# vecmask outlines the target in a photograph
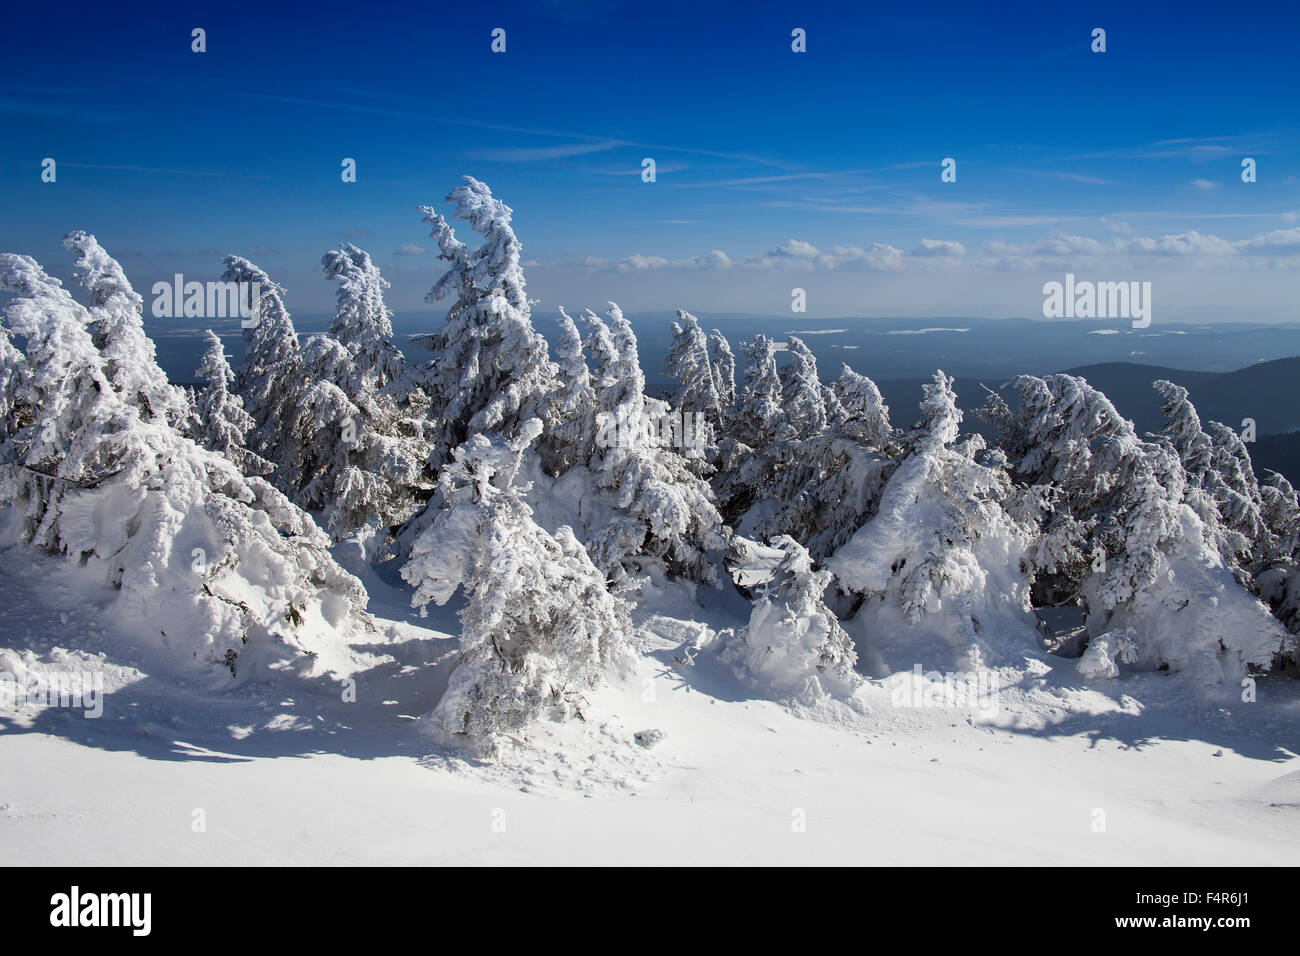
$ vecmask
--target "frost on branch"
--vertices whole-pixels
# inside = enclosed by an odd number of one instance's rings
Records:
[[[325,276],[338,281],[338,306],[328,334],[310,336],[300,348],[280,290],[259,268],[238,257],[229,257],[225,280],[260,284],[256,322],[248,331],[249,353],[236,378],[255,423],[253,445],[274,464],[273,480],[297,505],[320,513],[336,541],[365,527],[381,533],[411,517],[426,496],[425,470],[428,446],[425,402],[418,387],[405,388],[403,357],[391,343],[391,314],[382,297],[387,284],[366,252],[348,243],[322,257]]]
[[[889,409],[875,383],[869,378],[856,372],[846,364],[842,364],[841,375],[833,387],[840,411],[839,420],[833,423],[843,435],[856,441],[869,448],[883,448],[895,435],[889,419]]]
[[[423,208],[448,269],[429,293],[429,301],[455,295],[442,330],[421,342],[436,353],[424,376],[439,430],[432,461],[439,468],[452,450],[478,434],[511,439],[523,422],[537,417],[547,433],[536,446],[547,476],[572,476],[571,485],[587,485],[581,513],[570,519],[595,562],[610,578],[619,579],[644,559],[661,562],[669,572],[712,580],[725,543],[722,526],[706,485],[691,473],[682,455],[651,433],[648,424],[664,416],[668,408],[644,395],[645,383],[631,326],[614,306],[609,327],[587,312],[595,373],[588,372],[574,329],[566,330],[561,343],[562,371],[549,360],[544,339],[533,329],[520,261],[520,245],[511,225],[511,211],[480,182],[469,178],[447,198],[457,204],[455,213],[484,238],[478,250],[469,250],[438,212]],[[435,520],[442,501],[436,495],[428,509],[401,532],[404,544],[415,539]]]

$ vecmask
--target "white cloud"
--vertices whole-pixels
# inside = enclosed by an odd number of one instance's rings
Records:
[[[1241,259],[1245,256],[1300,257],[1300,229],[1274,231],[1246,239],[1233,241],[1195,231],[1158,237],[1115,237],[1106,242],[1082,236],[1059,234],[1032,243],[1020,244],[989,242],[981,246],[982,258],[975,261],[982,267],[1014,271],[1098,266],[1103,263],[1112,265],[1163,259],[1193,260],[1200,266],[1225,265],[1250,266]],[[1294,264],[1300,267],[1300,258]]]
[[[479,160],[505,162],[528,162],[567,158],[613,149],[623,144],[616,141],[589,143],[577,143],[546,147],[493,149],[478,150],[469,154],[470,158]]]
[[[912,250],[910,255],[920,257],[963,257],[967,254],[963,244],[957,241],[926,239],[922,239],[916,249]]]
[[[1011,228],[1029,226],[1051,225],[1065,222],[1080,221],[1086,218],[1081,216],[1012,215],[1002,215],[1000,216],[977,216],[961,218],[956,221],[958,225],[973,227],[1002,228]]]
[[[1145,146],[1086,154],[1080,158],[1135,159],[1160,158],[1176,158],[1189,159],[1196,162],[1208,162],[1234,155],[1265,151],[1246,147],[1247,140],[1241,137],[1229,136],[1171,139],[1159,141]]]
[[[899,271],[903,268],[906,255],[901,249],[885,243],[873,243],[870,248],[835,246],[823,251],[807,241],[791,239],[769,253],[739,259],[739,265],[754,268],[793,268],[802,270],[823,269],[827,270],[848,269],[861,269],[871,271]]]
[[[720,250],[715,250],[701,256],[670,260],[665,257],[636,254],[617,260],[610,260],[599,257],[588,257],[568,265],[581,267],[590,270],[611,270],[622,273],[635,273],[650,272],[669,269],[676,270],[710,270],[721,271],[731,268],[732,262],[726,254]]]
[[[1093,176],[1060,171],[1038,170],[1029,170],[1029,174],[1037,176],[1058,179],[1063,181],[1094,185],[1107,185],[1114,181]]]
[[[1029,250],[1032,255],[1054,256],[1083,255],[1098,255],[1106,252],[1106,247],[1100,242],[1094,239],[1082,236],[1058,233],[1036,243]]]
[[[1187,233],[1164,236],[1158,239],[1140,237],[1124,240],[1121,247],[1124,251],[1138,255],[1221,257],[1235,255],[1237,251],[1235,244],[1211,235],[1204,235],[1196,231],[1191,231]]]
[[[789,239],[769,255],[802,259],[816,259],[819,254],[817,248],[810,243],[801,240]]]
[[[1300,228],[1294,228],[1283,230],[1275,230],[1255,237],[1242,243],[1239,247],[1244,254],[1265,255],[1295,255],[1300,254]]]
[[[1177,268],[1300,268],[1300,227],[1275,230],[1242,240],[1230,240],[1196,231],[1152,237],[1113,235],[1105,239],[1060,232],[1024,243],[993,241],[981,243],[978,255],[972,256],[959,240],[923,239],[909,252],[888,243],[874,242],[868,247],[848,246],[819,247],[810,242],[793,238],[766,252],[737,258],[717,249],[700,256],[673,259],[640,253],[615,260],[593,257],[562,264],[571,267],[628,274],[661,271],[722,271],[736,269],[768,271],[855,271],[889,273],[961,270],[1015,272],[1030,272],[1101,269],[1174,268],[1173,262],[1185,263]],[[1125,226],[1106,221],[1115,233]]]
[[[613,265],[618,271],[627,272],[659,270],[666,267],[670,264],[668,260],[661,257],[635,254],[617,262]]]

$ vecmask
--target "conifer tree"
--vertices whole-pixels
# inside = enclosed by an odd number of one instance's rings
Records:
[[[519,731],[544,713],[559,718],[581,713],[584,693],[598,684],[603,671],[626,656],[631,630],[625,605],[607,591],[604,578],[567,525],[550,534],[535,523],[519,478],[524,453],[542,430],[541,421],[524,422],[515,438],[508,441],[477,434],[460,447],[440,477],[441,511],[416,542],[401,575],[416,588],[413,605],[444,604],[459,590],[465,594],[459,657],[433,718],[444,734],[482,752],[494,750],[499,735]]]
[[[242,399],[232,389],[235,377],[220,339],[212,330],[204,330],[206,347],[200,366],[195,373],[207,384],[196,400],[197,426],[195,438],[203,446],[228,458],[246,475],[268,475],[272,469],[272,464],[246,448],[246,438],[254,425],[253,419],[244,409]]]

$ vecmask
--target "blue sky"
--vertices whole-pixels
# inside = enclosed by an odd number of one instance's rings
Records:
[[[121,258],[139,289],[180,270],[189,279],[216,278],[221,253],[247,254],[288,287],[294,309],[328,310],[333,290],[318,272],[321,253],[346,238],[370,250],[393,281],[392,305],[417,310],[438,269],[416,205],[440,202],[465,172],[484,180],[513,208],[540,308],[599,306],[614,297],[630,312],[671,308],[788,314],[792,287],[806,288],[809,315],[1035,315],[1043,281],[1070,271],[1093,278],[1154,280],[1162,318],[1298,320],[1295,291],[1300,272],[1300,132],[1295,97],[1300,16],[1295,4],[1180,4],[1176,15],[1140,4],[825,4],[745,4],[656,3],[411,5],[324,4],[280,10],[257,5],[232,18],[229,5],[133,6],[131,16],[58,4],[12,10],[0,41],[0,194],[0,249],[33,254],[56,274],[67,275],[60,235],[85,227]],[[1258,182],[1241,183],[1241,158],[1257,159]],[[357,159],[358,182],[340,182],[342,158]],[[942,158],[957,159],[957,183],[940,182]],[[191,28],[207,30],[207,53],[191,53]],[[57,183],[40,182],[42,158],[57,160]],[[790,51],[792,28],[807,30],[807,53]],[[1090,52],[1092,28],[1106,29],[1107,52]],[[490,52],[492,28],[506,29],[506,53]],[[656,159],[657,182],[641,182],[642,158]]]

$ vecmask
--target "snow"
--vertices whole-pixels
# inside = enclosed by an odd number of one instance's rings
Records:
[[[948,328],[937,327],[933,328],[926,328],[911,330],[890,330],[884,334],[897,335],[917,335],[937,332],[966,333],[971,330],[968,328]]]
[[[1119,676],[1118,662],[1132,653],[1134,642],[1130,632],[1124,628],[1099,635],[1089,643],[1087,649],[1078,662],[1077,671],[1086,678],[1114,678]]]
[[[1081,681],[1068,660],[1024,669],[991,722],[957,709],[895,709],[884,684],[871,682],[864,714],[836,704],[805,712],[752,696],[707,644],[711,634],[743,624],[747,605],[734,594],[658,582],[636,616],[646,645],[634,669],[593,694],[587,722],[539,723],[494,765],[478,765],[431,750],[416,720],[440,694],[441,661],[455,643],[451,607],[419,623],[406,606],[406,593],[377,571],[359,569],[384,633],[357,653],[357,703],[341,703],[336,685],[277,676],[269,685],[215,686],[174,674],[86,605],[73,568],[11,549],[0,552],[0,587],[12,597],[0,609],[5,658],[28,655],[42,667],[66,660],[104,671],[108,693],[104,717],[91,721],[62,709],[0,717],[0,832],[8,865],[632,864],[1110,864],[1285,865],[1300,851],[1300,764],[1294,752],[1300,687],[1284,678],[1260,681],[1259,703],[1193,703],[1176,676],[1146,674],[1099,682]],[[650,749],[636,745],[635,734],[652,728],[664,736]],[[703,642],[689,668],[672,663],[686,647]],[[1092,831],[1094,809],[1105,810],[1106,832]],[[194,832],[195,810],[204,811],[205,832]]]
[[[732,573],[745,586],[761,586],[747,626],[738,633],[728,632],[723,655],[752,686],[766,688],[779,699],[790,699],[803,703],[816,703],[828,694],[852,698],[862,684],[853,667],[857,657],[850,638],[822,598],[832,578],[830,571],[816,571],[807,549],[788,536],[778,536],[772,543],[775,548],[745,545],[754,555]]]

